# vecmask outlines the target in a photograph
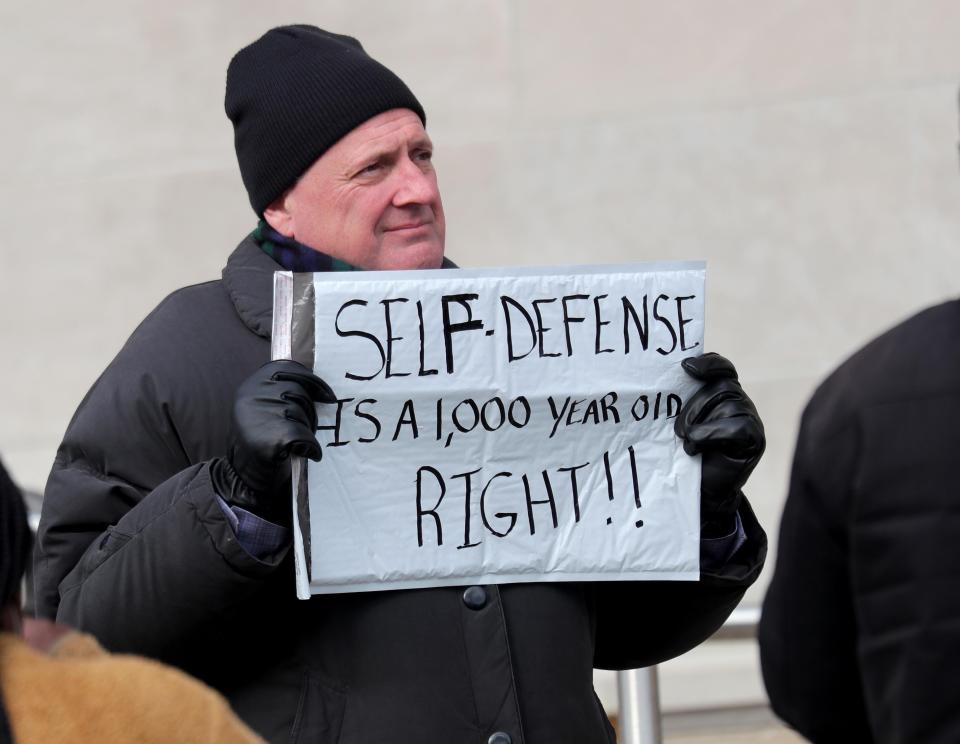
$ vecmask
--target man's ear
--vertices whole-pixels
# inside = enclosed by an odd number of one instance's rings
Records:
[[[263,218],[271,227],[282,235],[291,238],[295,238],[294,220],[289,205],[289,198],[290,190],[286,190],[283,194],[268,205],[263,213]]]

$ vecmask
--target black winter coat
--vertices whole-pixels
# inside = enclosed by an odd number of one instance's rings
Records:
[[[960,741],[960,695],[957,678],[960,667],[960,498],[957,487],[958,427],[960,420],[960,302],[955,301],[926,310],[874,340],[835,371],[816,392],[803,414],[789,493],[781,523],[776,569],[764,602],[760,631],[763,676],[775,712],[815,743],[954,744]]]
[[[142,653],[177,665],[222,691],[243,719],[272,742],[481,744],[501,730],[516,744],[613,742],[612,730],[592,690],[592,669],[638,667],[671,658],[704,640],[722,623],[760,571],[766,539],[747,505],[742,512],[749,541],[719,573],[704,575],[702,582],[520,584],[483,587],[481,607],[463,602],[464,587],[321,596],[305,601],[296,600],[292,560],[286,551],[274,560],[257,561],[239,546],[215,498],[209,471],[211,459],[223,456],[233,397],[238,384],[269,358],[273,271],[281,269],[248,237],[232,255],[220,281],[188,287],[172,294],[143,322],[82,402],[65,435],[47,486],[39,536],[36,587],[37,611],[95,634],[109,651]]]

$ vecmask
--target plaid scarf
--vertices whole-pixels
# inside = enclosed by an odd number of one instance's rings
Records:
[[[288,271],[301,272],[358,271],[359,269],[341,260],[315,250],[279,233],[267,224],[264,220],[260,220],[251,236],[265,253]]]

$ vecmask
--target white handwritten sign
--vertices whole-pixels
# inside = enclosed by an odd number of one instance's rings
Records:
[[[335,390],[339,403],[319,406],[318,440],[325,450],[322,462],[295,469],[298,595],[483,583],[600,580],[697,580],[699,572],[699,458],[687,457],[673,432],[674,418],[697,384],[680,369],[680,359],[703,351],[705,270],[702,262],[528,270],[459,270],[278,275],[275,327],[291,334],[273,353],[306,361]]]

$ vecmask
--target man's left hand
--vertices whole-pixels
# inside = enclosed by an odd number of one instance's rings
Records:
[[[714,352],[701,355],[683,359],[681,365],[687,373],[704,384],[685,404],[675,421],[675,432],[683,441],[685,450],[689,455],[702,454],[701,511],[701,537],[718,537],[733,533],[742,494],[741,489],[765,450],[764,427],[756,408],[739,383],[736,370],[730,361]]]

